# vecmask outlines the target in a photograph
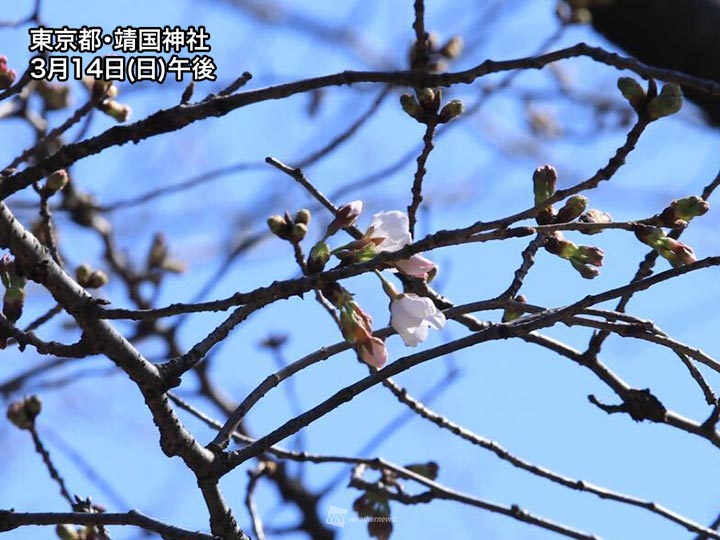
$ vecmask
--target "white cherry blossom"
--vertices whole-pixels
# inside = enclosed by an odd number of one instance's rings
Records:
[[[391,302],[391,324],[401,337],[406,346],[416,346],[427,339],[429,328],[442,329],[447,321],[444,314],[439,311],[430,299],[410,293],[408,294],[400,294]]]

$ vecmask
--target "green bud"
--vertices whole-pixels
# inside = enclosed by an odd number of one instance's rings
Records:
[[[439,115],[438,120],[439,123],[446,123],[463,113],[464,109],[464,105],[462,101],[458,99],[452,100],[443,107]]]
[[[533,179],[535,202],[536,205],[541,203],[551,197],[555,192],[558,178],[556,170],[550,165],[545,165],[536,169],[533,175]]]
[[[308,225],[311,217],[311,212],[307,209],[301,209],[296,213],[295,217],[294,222],[306,225]]]
[[[42,403],[39,397],[35,395],[31,395],[9,405],[6,414],[11,423],[22,430],[28,430],[33,428],[36,417],[40,414],[42,407]]]
[[[330,258],[330,249],[327,243],[320,241],[311,250],[308,258],[307,265],[309,274],[314,274],[322,271]]]
[[[574,257],[577,252],[578,248],[573,242],[564,239],[559,232],[556,232],[547,237],[545,242],[544,247],[549,253],[556,255],[564,259],[570,259]]]
[[[634,228],[634,233],[637,239],[643,243],[655,249],[659,246],[658,241],[664,237],[665,237],[665,233],[660,228],[643,225],[639,225]]]
[[[400,96],[400,102],[403,109],[408,115],[415,119],[419,122],[423,123],[425,120],[425,114],[423,109],[417,101],[414,95],[408,94],[404,94]]]
[[[300,242],[304,239],[306,235],[308,230],[306,225],[302,223],[295,223],[292,227],[290,237],[292,241],[296,243]]]
[[[516,320],[522,316],[523,311],[510,307],[506,307],[503,313],[502,320],[503,323],[510,322]],[[524,304],[527,303],[526,297],[523,295],[519,295],[514,298],[514,302],[519,302]]]
[[[21,318],[26,294],[23,288],[12,287],[6,289],[3,298],[3,314],[7,319],[9,321],[13,323]]]
[[[692,248],[670,237],[663,237],[658,240],[656,249],[660,255],[670,262],[673,267],[680,267],[697,261],[697,258]]]
[[[603,265],[604,253],[602,249],[592,246],[579,246],[570,259],[580,264],[587,264],[598,267]]]
[[[620,77],[617,82],[617,86],[621,93],[636,110],[646,99],[646,92],[639,82],[630,77]]]
[[[605,212],[595,209],[591,209],[586,212],[579,217],[577,221],[584,223],[612,223],[612,217],[609,213]],[[588,235],[598,234],[603,231],[598,229],[594,230],[581,230],[580,233]]]
[[[49,196],[63,189],[67,185],[68,181],[68,174],[63,168],[54,172],[48,176],[44,186],[44,190]]]
[[[284,240],[289,240],[291,232],[291,225],[289,221],[285,216],[277,215],[273,215],[267,219],[267,223],[270,231],[278,237]]]
[[[674,211],[675,216],[679,219],[686,221],[689,221],[695,217],[701,216],[708,212],[710,207],[709,203],[700,197],[696,196],[691,196],[679,199],[673,201],[670,206]]]
[[[99,270],[93,270],[89,264],[82,264],[76,268],[76,280],[81,287],[92,289],[100,288],[108,282],[108,276],[103,272]]]
[[[575,260],[571,259],[570,261],[574,269],[579,272],[582,277],[586,279],[593,279],[599,275],[599,270],[595,267],[579,263]]]
[[[70,525],[66,524],[58,524],[55,529],[56,534],[60,540],[80,540],[80,537],[76,528]]]
[[[90,273],[85,288],[95,289],[99,288],[107,284],[108,280],[108,276],[103,271],[99,270],[95,270]]]
[[[425,111],[432,114],[437,112],[440,106],[441,94],[442,94],[440,89],[422,88],[416,91],[417,97],[420,104]]]
[[[559,223],[565,223],[573,221],[581,215],[586,209],[588,204],[588,200],[586,197],[579,195],[574,195],[567,200],[562,208],[558,212],[554,222]]]
[[[683,102],[682,92],[678,84],[672,83],[666,83],[663,87],[659,95],[652,99],[647,106],[647,110],[651,120],[654,120],[677,113],[681,109]]]

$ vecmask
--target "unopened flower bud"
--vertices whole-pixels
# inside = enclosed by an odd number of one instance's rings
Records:
[[[296,214],[294,220],[295,223],[300,223],[308,226],[311,216],[311,212],[307,209],[300,209]]]
[[[545,165],[536,169],[533,175],[533,181],[535,201],[536,205],[541,203],[551,197],[555,192],[558,178],[556,170],[550,165]]]
[[[646,93],[640,83],[633,78],[629,77],[620,77],[617,82],[617,86],[621,93],[635,109],[637,108],[642,104],[646,97]]]
[[[47,178],[44,188],[45,192],[49,195],[51,195],[63,189],[67,185],[68,181],[68,175],[65,169],[60,169],[50,174]]]
[[[343,205],[338,208],[335,219],[329,224],[326,230],[325,239],[337,233],[340,229],[352,226],[362,211],[363,203],[360,199]]]
[[[464,105],[462,101],[458,99],[452,100],[443,107],[439,115],[438,120],[439,123],[446,123],[463,113],[464,109]]]
[[[425,121],[425,114],[423,109],[420,105],[414,95],[408,94],[404,94],[400,96],[400,102],[403,109],[407,114],[421,123]]]
[[[547,237],[545,242],[544,247],[549,253],[556,255],[564,259],[570,259],[574,256],[578,249],[578,247],[572,242],[564,239],[559,232],[555,232],[555,233]]]
[[[0,91],[9,88],[13,84],[15,80],[17,75],[15,70],[8,68],[7,64],[7,60],[6,56],[0,56]]]
[[[95,289],[99,288],[107,284],[108,280],[108,276],[103,271],[99,270],[93,270],[90,275],[87,281],[86,288]]]
[[[80,535],[79,535],[76,527],[66,524],[58,524],[55,529],[56,534],[60,540],[80,540]]]
[[[7,319],[9,321],[13,323],[21,318],[26,294],[24,288],[14,287],[6,288],[3,298],[3,314]]]
[[[273,215],[267,219],[267,223],[270,231],[278,237],[284,240],[289,240],[291,232],[291,225],[289,221],[286,216],[277,215]]]
[[[108,276],[103,272],[99,270],[93,270],[89,264],[82,264],[76,268],[76,280],[81,287],[92,289],[100,288],[108,282]]]
[[[439,89],[434,89],[425,87],[417,90],[417,97],[420,104],[425,111],[431,113],[437,113],[440,104],[441,92]]]
[[[599,270],[592,266],[580,263],[572,259],[570,261],[574,269],[579,272],[582,277],[586,279],[593,279],[599,275]]]
[[[295,223],[292,227],[290,237],[292,241],[296,243],[300,242],[304,239],[306,235],[308,230],[306,225],[302,223]]]
[[[121,104],[114,100],[109,99],[102,102],[98,107],[99,109],[119,122],[124,122],[129,119],[131,112],[131,108],[127,105]]]
[[[672,208],[673,212],[677,219],[689,221],[695,217],[702,216],[708,211],[710,207],[709,203],[700,197],[696,196],[691,196],[675,200],[671,204],[669,208]]]
[[[506,307],[503,313],[502,320],[503,323],[513,321],[521,317],[524,311],[510,307]],[[526,297],[523,295],[519,295],[514,298],[515,302],[523,303],[523,304],[527,303]]]
[[[670,262],[673,267],[680,267],[697,261],[697,258],[692,248],[672,238],[666,236],[658,240],[656,249],[660,255]]]
[[[651,119],[654,120],[674,114],[681,109],[683,102],[682,92],[678,84],[672,83],[666,83],[663,87],[659,95],[654,98],[648,103],[647,110]]]
[[[311,249],[307,263],[308,274],[313,274],[321,272],[327,263],[330,257],[330,249],[327,243],[320,241]]]
[[[604,253],[602,249],[592,246],[578,246],[575,252],[572,256],[571,259],[581,264],[587,264],[598,267],[603,265]]]
[[[20,429],[25,430],[32,429],[35,419],[41,413],[42,405],[40,398],[36,395],[32,395],[12,403],[8,407],[6,415],[10,422]]]
[[[81,285],[86,282],[90,275],[92,271],[91,265],[85,263],[78,266],[75,273],[76,277],[76,281]]]
[[[586,209],[588,204],[588,200],[586,197],[579,195],[574,195],[567,200],[562,208],[558,212],[555,218],[555,223],[565,223],[573,221],[581,215]]]
[[[458,57],[461,53],[463,48],[463,40],[461,36],[453,36],[439,49],[438,53],[444,57],[448,59],[454,59]]]
[[[665,237],[665,233],[660,228],[643,225],[638,225],[633,229],[636,237],[643,243],[653,248],[658,247],[658,242],[661,238]]]
[[[584,223],[612,223],[612,217],[609,213],[605,212],[595,209],[591,209],[586,212],[579,217],[577,221]],[[581,230],[580,233],[590,235],[601,233],[602,231],[598,229],[593,230]]]

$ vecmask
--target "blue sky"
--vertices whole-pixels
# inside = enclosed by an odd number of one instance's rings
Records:
[[[718,457],[709,443],[660,426],[604,414],[586,401],[588,393],[613,403],[614,395],[586,370],[537,347],[516,341],[498,341],[432,361],[396,379],[419,397],[454,372],[452,382],[431,407],[528,460],[564,474],[663,504],[703,524],[717,515]],[[597,130],[587,109],[555,99],[536,99],[531,106],[554,116],[570,136],[549,140],[529,132],[521,96],[553,94],[557,76],[548,69],[519,75],[509,90],[490,98],[477,115],[451,129],[440,140],[428,163],[426,211],[420,214],[419,232],[454,228],[520,211],[532,204],[531,174],[536,166],[551,162],[560,171],[560,187],[567,187],[593,174],[626,138],[623,129]],[[208,29],[219,82],[198,84],[196,99],[221,89],[245,70],[254,74],[248,89],[344,70],[402,68],[411,38],[412,2],[288,2],[281,4],[315,19],[358,32],[366,46],[362,54],[321,42],[279,24],[265,25],[220,2],[130,2],[111,6],[73,0],[44,3],[42,17],[49,27],[203,25]],[[73,491],[123,511],[68,458],[66,446],[80,452],[130,507],[190,529],[206,528],[207,519],[192,476],[177,459],[168,461],[159,450],[155,429],[136,389],[106,360],[95,358],[68,366],[50,376],[77,379],[65,388],[40,390],[45,406],[39,427]],[[366,86],[327,89],[317,117],[307,116],[308,95],[260,104],[134,145],[113,148],[72,167],[78,184],[106,204],[236,163],[260,164],[267,155],[292,163],[325,144],[368,108],[381,89]],[[262,228],[267,215],[306,207],[311,199],[287,178],[271,168],[254,167],[185,192],[111,214],[121,248],[140,261],[157,229],[166,231],[174,255],[190,265],[187,274],[169,278],[157,302],[189,301],[217,268],[219,258],[237,239]],[[399,464],[431,460],[440,462],[440,483],[502,504],[511,504],[606,538],[689,538],[688,532],[649,513],[562,488],[519,471],[416,417],[371,451]],[[698,193],[717,173],[718,134],[702,126],[691,105],[676,116],[651,125],[627,163],[611,181],[589,194],[591,204],[620,220],[649,217],[675,198]],[[256,344],[271,333],[288,333],[287,361],[341,339],[324,312],[309,297],[278,302],[254,315],[217,348],[212,369],[228,395],[239,401],[277,365]],[[460,70],[484,61],[531,55],[555,29],[552,1],[499,1],[496,21],[481,25],[485,11],[469,1],[428,2],[427,27],[446,37],[459,33],[474,47],[452,67]],[[401,112],[394,92],[352,142],[305,172],[327,194],[383,168],[419,143],[423,128]],[[631,313],[651,319],[676,338],[718,356],[717,273],[710,268],[664,284],[632,299]],[[572,237],[580,243],[596,243],[606,251],[606,263],[598,280],[584,281],[568,264],[542,252],[522,291],[532,303],[554,307],[628,282],[647,249],[623,230],[591,237]],[[634,387],[651,387],[669,408],[700,420],[708,411],[683,365],[669,352],[631,339],[611,338],[603,348],[603,360]],[[525,243],[512,241],[445,248],[431,255],[440,265],[438,289],[458,304],[493,297],[507,286]],[[441,501],[426,507],[392,506],[396,538],[433,537],[517,540],[551,538],[556,535],[475,509]],[[376,387],[311,426],[304,437],[309,452],[355,454],[388,422],[406,412],[385,390]],[[6,449],[1,474],[0,508],[65,511],[27,436],[0,422],[0,440]],[[242,258],[213,287],[211,297],[221,297],[297,275],[289,246],[270,238]],[[300,373],[294,381],[303,406],[311,407],[367,373],[348,352]],[[365,200],[359,227],[366,228],[374,212],[407,207],[414,162],[336,201]],[[623,102],[614,87],[619,71],[576,58],[557,67],[576,92]],[[132,107],[132,121],[178,103],[184,84],[121,85],[118,100]],[[102,264],[98,240],[60,216],[61,242],[72,263]],[[256,434],[272,430],[293,415],[282,386],[259,403],[248,418]],[[374,277],[364,275],[346,284],[380,327],[388,322],[387,301]],[[717,218],[714,208],[683,235],[701,257],[718,253]],[[28,59],[26,27],[0,31],[0,51],[20,73]],[[33,141],[31,130],[14,120],[4,122],[0,155],[5,163]],[[260,486],[257,503],[265,520],[278,526],[294,522],[295,514],[279,502],[271,486]],[[192,316],[182,328],[181,343],[189,348],[224,318],[222,313]],[[222,485],[243,527],[250,526],[243,503],[246,475],[238,469]],[[6,350],[0,366],[0,381],[43,359]],[[308,486],[323,488],[342,468],[326,465],[305,467]],[[553,47],[558,48],[581,41],[609,46],[586,28],[570,28]],[[340,481],[322,503],[348,509],[358,494]],[[561,326],[546,332],[581,349],[589,337],[588,330]],[[470,86],[454,88],[446,93],[472,104],[483,85],[500,81],[490,76]],[[47,310],[49,302],[38,288],[30,290],[26,320]],[[425,344],[430,347],[464,335],[463,327],[450,323]],[[3,20],[24,16],[32,2],[18,1],[3,11]],[[120,286],[111,284],[104,294],[118,307],[130,305]],[[349,523],[341,530],[341,539],[367,538],[363,525]],[[56,321],[41,334],[71,341],[74,335]],[[96,114],[87,135],[96,135],[113,125],[112,119]],[[410,352],[396,336],[387,340],[391,361]],[[212,433],[186,414],[183,418],[201,441],[209,441]],[[5,533],[9,540],[38,538],[38,531],[28,528]],[[318,238],[328,217],[317,211],[308,236]],[[139,347],[152,359],[163,351],[156,342]],[[113,538],[139,538],[138,530],[114,530]],[[179,393],[191,397],[195,382],[190,377]],[[67,110],[49,116],[53,126],[64,121]],[[82,103],[82,87],[74,84],[75,105]],[[205,401],[196,405],[216,415]],[[500,313],[479,314],[498,321]],[[717,386],[718,376],[703,371]]]

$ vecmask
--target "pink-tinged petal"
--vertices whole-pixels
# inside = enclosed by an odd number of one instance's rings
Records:
[[[435,306],[430,299],[412,294],[400,294],[391,304],[391,324],[401,337],[406,346],[415,346],[427,339],[428,331],[431,326],[437,329],[444,327],[446,321],[445,317]]]
[[[389,212],[382,212],[374,215],[369,229],[367,234],[371,238],[381,240],[376,247],[376,251],[381,252],[394,252],[409,244],[412,240],[409,230],[409,220],[407,215],[399,211],[391,211]]]
[[[395,265],[398,270],[404,274],[416,277],[423,279],[427,279],[429,273],[438,269],[435,263],[419,254],[417,254],[407,259],[401,260],[396,262]]]

